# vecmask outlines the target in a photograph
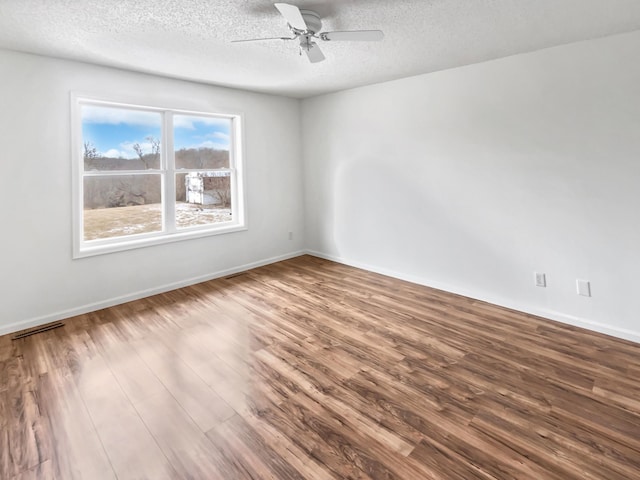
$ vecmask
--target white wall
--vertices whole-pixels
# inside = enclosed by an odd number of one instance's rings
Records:
[[[303,100],[303,153],[305,172],[307,247],[318,254],[356,265],[640,342],[640,31],[546,50]],[[587,298],[576,295],[576,278],[590,280],[593,297]],[[533,286],[533,270],[547,273],[548,289]]]
[[[300,102],[296,100],[215,87],[0,50],[0,155],[2,170],[0,174],[0,334],[43,323],[250,266],[294,255],[302,249],[304,229],[300,129]],[[70,90],[107,96],[111,94],[153,100],[159,105],[202,111],[219,111],[220,107],[245,112],[245,169],[249,230],[82,259],[72,260],[70,118]],[[288,231],[294,231],[294,240],[288,240]]]
[[[16,330],[296,254],[304,248],[330,258],[623,337],[640,341],[640,297],[635,279],[640,267],[640,66],[640,31],[303,100],[301,134],[299,101],[0,50],[0,226],[0,334]],[[228,108],[246,113],[246,183],[249,227],[247,231],[81,259],[71,260],[71,216],[70,91],[151,98],[168,106],[199,110]],[[575,278],[591,280],[593,298],[578,297],[575,292]],[[533,270],[547,272],[547,289],[533,287]],[[28,197],[20,195],[26,188],[39,195]],[[301,156],[304,160],[304,197],[302,179]]]

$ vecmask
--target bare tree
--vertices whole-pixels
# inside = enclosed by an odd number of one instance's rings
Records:
[[[95,163],[96,159],[100,157],[95,146],[90,141],[84,141],[84,164],[86,170],[93,170],[98,168]]]
[[[229,152],[225,150],[218,150],[208,147],[201,147],[197,148],[181,148],[175,152],[176,164],[181,166],[181,168],[194,169],[212,169],[225,168],[229,167]]]
[[[209,177],[209,188],[214,191],[219,200],[222,207],[231,207],[231,198],[230,177]]]
[[[147,203],[146,192],[138,189],[138,191],[129,183],[119,179],[118,185],[109,192],[107,201],[108,207],[119,207],[135,205],[143,205]]]
[[[151,144],[152,156],[153,154],[154,158],[158,158],[160,151],[160,140],[156,138],[151,136],[148,136],[144,139],[146,140]]]
[[[143,148],[139,143],[134,143],[133,148],[136,153],[141,161],[144,165],[146,169],[159,168],[160,144],[160,140],[152,136],[148,136],[144,138],[151,146],[151,154],[145,154]]]
[[[197,151],[197,168],[205,168],[206,151],[207,150],[203,148],[199,148]]]
[[[140,160],[148,170],[149,167],[145,159],[145,155],[143,150],[140,144],[136,142],[133,146],[134,151],[136,152]]]

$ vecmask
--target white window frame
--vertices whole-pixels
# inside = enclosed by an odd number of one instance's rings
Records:
[[[73,258],[81,258],[185,240],[247,230],[246,219],[243,162],[243,114],[239,112],[229,113],[207,112],[107,100],[95,96],[71,93],[72,146],[73,180],[72,186],[73,202]],[[84,206],[84,178],[91,176],[124,175],[133,173],[127,170],[95,172],[85,172],[84,166],[82,126],[82,105],[101,106],[160,113],[162,121],[162,138],[159,170],[149,170],[148,174],[159,174],[161,178],[162,200],[162,231],[87,241],[84,238],[83,212]],[[175,224],[175,201],[168,201],[175,198],[175,177],[176,173],[199,172],[224,171],[230,173],[232,220],[228,222],[195,226],[178,229]],[[231,120],[230,139],[229,168],[221,169],[176,169],[173,139],[173,115],[183,115],[225,118]]]

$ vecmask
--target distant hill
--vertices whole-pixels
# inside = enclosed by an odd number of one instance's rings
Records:
[[[181,149],[175,152],[175,161],[177,169],[208,169],[229,168],[229,152],[226,150],[218,150],[210,148],[192,148],[190,149]],[[146,154],[142,158],[124,159],[126,158],[97,157],[89,159],[85,158],[85,171],[141,170],[148,169],[159,169],[159,158],[152,154]]]
[[[153,170],[159,168],[159,158],[152,154],[147,154],[140,158],[130,159],[105,157],[85,158],[85,171],[105,171],[150,170],[150,175],[133,175],[90,177],[85,177],[84,184],[84,208],[92,209],[156,203],[161,202],[161,188],[158,176],[151,174]],[[201,169],[217,169],[229,167],[229,152],[225,150],[219,150],[207,148],[181,149],[175,152],[176,169],[192,170]],[[176,201],[186,201],[185,177],[186,173],[176,175]]]

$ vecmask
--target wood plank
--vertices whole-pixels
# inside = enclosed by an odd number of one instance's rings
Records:
[[[176,355],[158,338],[148,338],[143,341],[136,341],[132,343],[133,347],[151,370],[159,379],[170,393],[180,404],[204,433],[234,415],[233,409],[218,395],[186,364]]]
[[[116,479],[115,473],[75,384],[70,374],[61,370],[54,370],[39,378],[36,387],[39,393],[39,406],[43,415],[47,419],[50,436],[47,440],[55,478],[66,479]]]
[[[158,444],[161,450],[171,463],[179,478],[199,479],[206,480],[214,478],[244,478],[237,475],[237,469],[220,454],[216,450],[199,427],[176,400],[173,396],[167,393],[161,393],[136,405],[136,409]]]
[[[211,440],[214,445],[230,463],[234,463],[238,471],[245,472],[248,478],[272,479],[277,480],[304,480],[303,476],[284,459],[276,454],[274,450],[257,435],[246,421],[237,415],[207,433],[207,437]]]
[[[62,328],[16,341],[0,336],[0,479],[151,478],[397,479],[451,479],[640,480],[640,345],[313,257],[301,256],[226,279],[221,278],[69,319]]]
[[[131,479],[142,478],[165,479],[175,478],[176,473],[126,395],[109,367],[102,357],[97,356],[84,362],[82,374],[77,381],[79,392],[83,399],[101,442],[107,454],[118,479]]]

